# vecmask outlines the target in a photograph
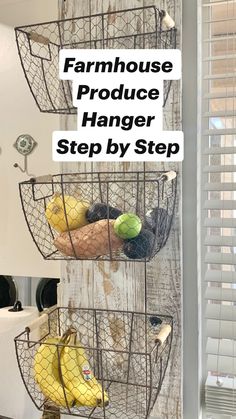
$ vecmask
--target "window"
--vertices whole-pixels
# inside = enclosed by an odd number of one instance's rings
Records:
[[[205,361],[203,365],[206,380],[205,397],[207,414],[209,418],[229,418],[236,413],[236,216],[236,91],[235,87],[236,69],[236,0],[201,0],[202,11],[201,18],[201,24],[202,42],[200,55],[202,76],[201,81],[201,177],[201,197],[200,201],[201,211],[201,274],[203,285],[205,302],[204,304],[203,333],[205,337]]]

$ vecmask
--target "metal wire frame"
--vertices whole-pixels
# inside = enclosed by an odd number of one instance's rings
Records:
[[[121,261],[134,260],[138,262],[151,260],[165,245],[171,229],[175,206],[177,190],[177,177],[169,181],[164,180],[167,172],[163,171],[157,172],[142,171],[138,172],[104,172],[59,174],[49,177],[32,179],[19,183],[20,196],[25,219],[34,242],[44,259],[53,260],[75,259]],[[113,246],[109,207],[116,207],[123,213],[134,213],[139,216],[145,228],[147,210],[155,209],[156,213],[155,225],[152,233],[150,249],[147,254],[141,247],[137,248],[138,256],[131,257],[124,253],[124,243],[117,251]],[[70,231],[68,219],[69,215],[65,205],[65,198],[69,194],[83,202],[87,202],[91,205],[95,203],[103,203],[107,210],[107,222],[104,228],[108,230],[103,237],[103,227],[99,233],[94,236],[94,243],[90,244],[92,253],[88,250],[81,254],[76,243],[74,232]],[[56,241],[62,237],[50,224],[45,215],[45,211],[55,192],[62,197],[63,207],[63,216],[66,220],[68,232],[63,237],[69,244],[70,250],[69,254],[62,251]],[[104,237],[103,241],[108,241],[107,252],[102,254],[94,252],[92,248],[99,246],[98,241]],[[142,242],[137,246],[144,246],[148,243]]]
[[[94,374],[109,395],[109,406],[91,408],[79,407],[68,407],[60,408],[61,414],[69,414],[73,416],[100,419],[105,418],[147,419],[156,401],[163,382],[170,355],[173,333],[173,318],[167,315],[149,314],[127,311],[60,307],[51,311],[48,316],[48,320],[43,326],[41,339],[32,339],[31,330],[27,329],[15,338],[16,355],[22,379],[29,394],[37,409],[52,412],[53,408],[58,411],[58,406],[45,397],[36,382],[33,371],[35,355],[39,347],[47,338],[61,335],[70,327],[77,328],[80,342],[86,353]],[[171,325],[171,331],[164,343],[160,345],[155,339],[161,329],[162,325]],[[46,344],[53,347],[57,346],[59,365],[60,363],[59,349],[66,345],[60,344]],[[158,326],[152,327],[151,320],[155,316],[159,321]],[[64,386],[63,378],[60,383]]]
[[[73,114],[77,112],[72,103],[72,87],[71,82],[58,79],[58,63],[59,51],[63,48],[116,49],[123,48],[127,49],[146,48],[158,49],[176,48],[176,29],[163,30],[158,9],[154,6],[141,7],[102,13],[69,19],[59,20],[24,26],[15,28],[16,40],[20,59],[24,74],[32,94],[40,111],[44,112],[66,114]],[[171,81],[165,81],[164,86],[164,107],[167,101],[171,87]]]

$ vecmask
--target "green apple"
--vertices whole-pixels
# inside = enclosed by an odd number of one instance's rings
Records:
[[[114,224],[114,230],[117,236],[118,236],[123,239],[131,239],[139,235],[140,232],[142,228],[142,223],[140,219],[136,214],[132,213],[124,213],[117,218]]]

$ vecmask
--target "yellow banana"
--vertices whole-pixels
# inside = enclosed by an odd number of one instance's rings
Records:
[[[77,359],[80,370],[81,373],[84,379],[97,395],[100,399],[104,400],[105,405],[107,405],[109,401],[108,395],[107,394],[105,390],[103,392],[102,387],[102,386],[97,380],[94,375],[92,371],[85,352],[84,348],[83,348],[81,343],[77,340],[76,345],[78,346],[77,351]]]
[[[102,405],[102,395],[101,391],[94,391],[88,384],[84,379],[79,366],[77,355],[78,351],[77,347],[70,345],[75,345],[75,336],[72,334],[68,341],[68,346],[64,347],[60,358],[61,364],[61,370],[63,378],[64,384],[67,388],[73,395],[76,400],[77,405],[81,406],[94,407]]]
[[[60,381],[59,372],[59,367],[57,345],[61,340],[61,338],[49,338],[42,344],[41,344],[36,354],[34,362],[34,373],[35,379],[45,397],[49,398],[52,401],[58,406],[69,407],[73,406],[75,402],[74,396],[70,392],[69,390],[63,387]],[[61,347],[59,347],[59,356],[61,351]]]

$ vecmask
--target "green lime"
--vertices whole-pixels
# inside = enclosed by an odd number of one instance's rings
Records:
[[[140,219],[136,214],[130,213],[126,213],[121,215],[116,219],[116,220],[114,224],[114,230],[117,236],[124,239],[131,239],[139,235],[140,232],[142,227],[142,223]]]

